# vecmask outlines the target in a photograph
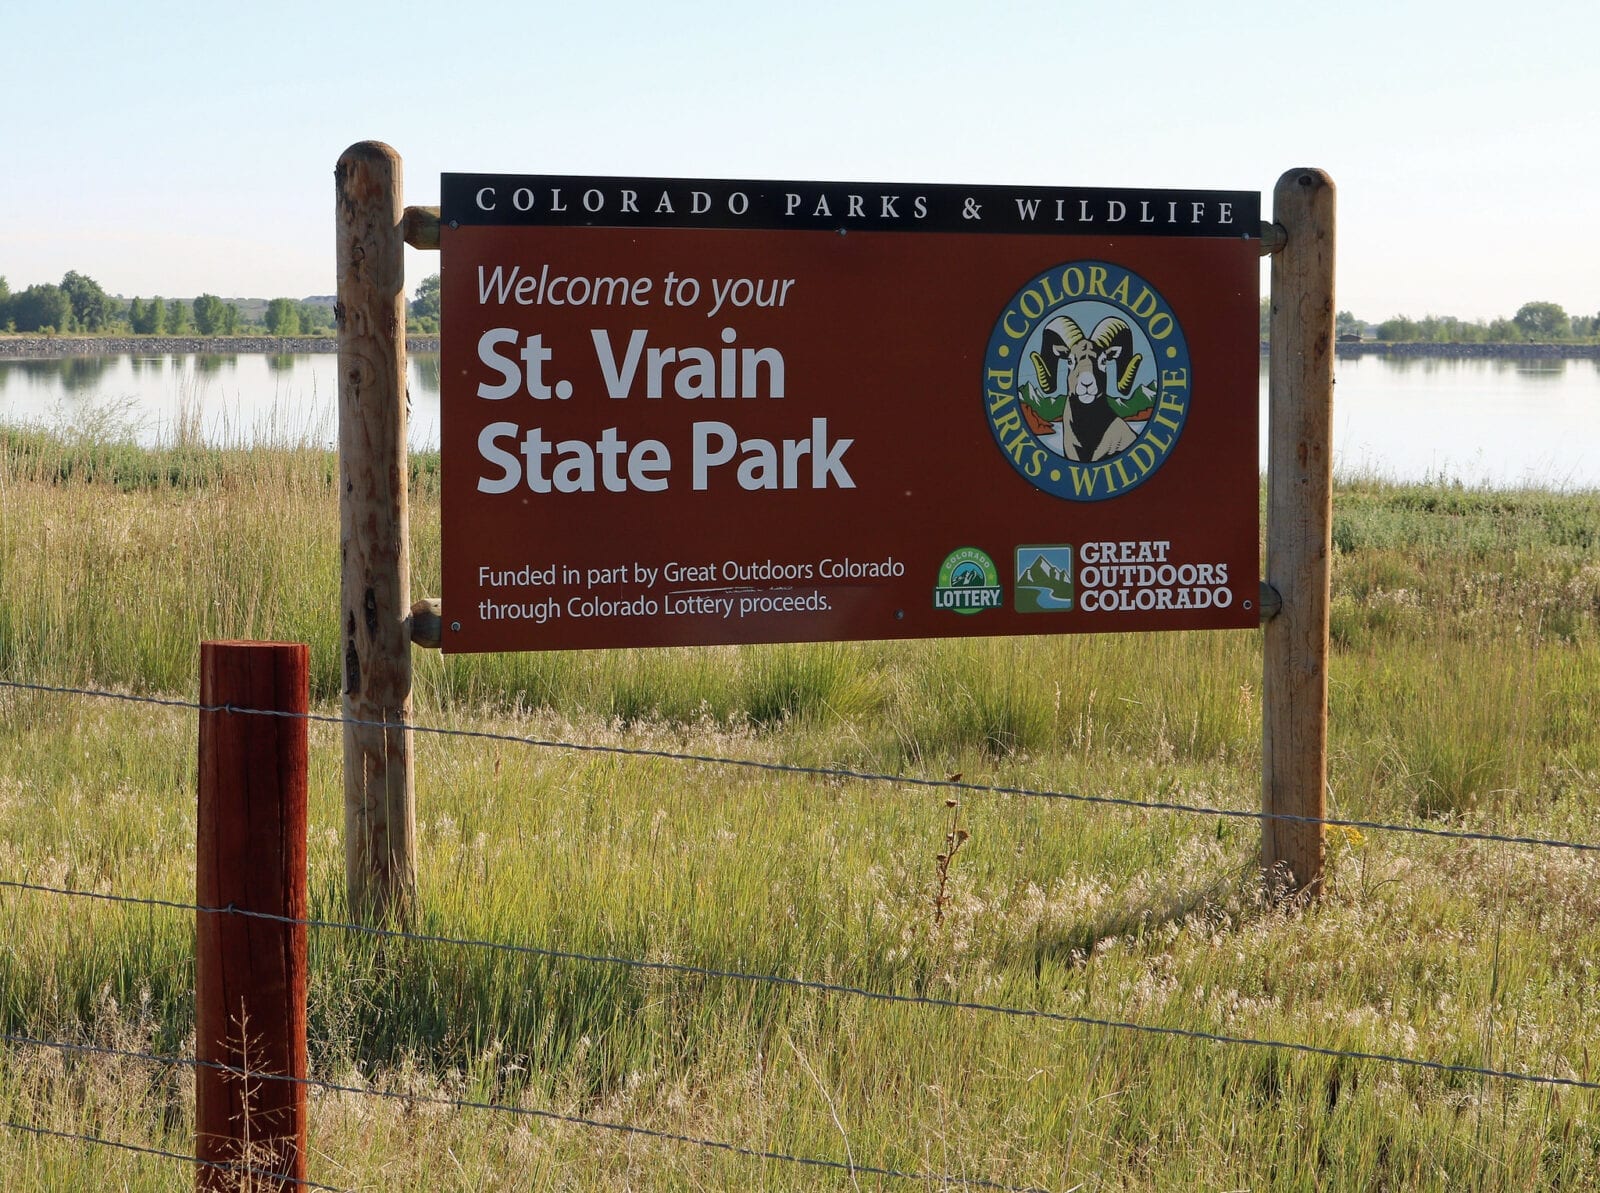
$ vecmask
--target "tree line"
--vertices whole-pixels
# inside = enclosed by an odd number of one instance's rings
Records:
[[[1571,315],[1559,304],[1540,300],[1523,304],[1511,318],[1469,321],[1450,316],[1426,316],[1420,320],[1398,315],[1373,325],[1348,311],[1337,311],[1335,333],[1341,338],[1353,336],[1385,342],[1456,343],[1588,343],[1600,340],[1600,312],[1593,316]],[[1262,298],[1260,312],[1260,335],[1263,340],[1269,339],[1270,299]]]
[[[192,300],[111,296],[91,277],[70,270],[59,284],[34,285],[14,294],[0,275],[0,331],[43,334],[230,335],[314,336],[334,332],[334,311],[327,304],[277,297],[264,304],[247,303],[252,313],[218,296],[205,293]],[[1560,304],[1544,301],[1525,302],[1511,318],[1469,321],[1450,316],[1426,316],[1420,320],[1398,315],[1374,325],[1345,310],[1336,314],[1336,334],[1390,342],[1462,343],[1582,343],[1600,340],[1600,315],[1570,315]],[[440,275],[425,276],[408,306],[407,330],[414,334],[437,334],[440,320]],[[1270,300],[1260,299],[1260,337],[1269,337]]]
[[[1600,338],[1600,316],[1569,315],[1560,304],[1544,301],[1524,303],[1511,318],[1469,322],[1448,316],[1429,316],[1416,320],[1397,315],[1376,325],[1374,338],[1386,342],[1480,343],[1553,342],[1590,342]]]
[[[190,300],[135,296],[129,300],[110,295],[92,278],[70,270],[59,284],[38,284],[12,294],[6,279],[0,275],[0,331],[43,334],[222,336],[263,333],[277,337],[327,335],[334,331],[333,309],[323,304],[287,298],[273,298],[256,315],[260,303],[238,304],[207,293]]]

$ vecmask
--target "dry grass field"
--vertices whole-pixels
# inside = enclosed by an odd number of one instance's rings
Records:
[[[336,1188],[541,1189],[1590,1189],[1600,1178],[1600,869],[1596,851],[1331,827],[1328,889],[1315,905],[1284,905],[1262,895],[1254,820],[1046,798],[993,787],[1248,811],[1259,808],[1260,635],[1232,633],[418,658],[416,721],[430,727],[964,782],[963,790],[423,733],[416,740],[423,933],[521,950],[311,929],[311,1052],[312,1090],[311,1179]],[[1342,484],[1336,494],[1329,814],[1341,818],[1599,844],[1600,496]],[[310,642],[314,707],[337,713],[337,514],[331,457],[296,445],[232,452],[0,431],[0,680],[193,700],[202,638],[259,638]],[[0,889],[0,1168],[7,1190],[190,1188],[190,1163],[38,1133],[46,1130],[192,1155],[192,1070],[178,1063],[20,1042],[193,1056],[193,914],[16,889]],[[0,880],[184,903],[193,900],[195,725],[193,710],[0,687]],[[312,915],[344,919],[338,727],[312,725]],[[415,590],[437,584],[437,459],[419,458],[412,478]],[[1190,1038],[1175,1030],[1435,1062],[1439,1067]],[[1509,1070],[1578,1084],[1515,1080],[1460,1070]]]

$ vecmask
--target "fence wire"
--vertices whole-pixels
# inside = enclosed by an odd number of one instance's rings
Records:
[[[1037,1020],[1079,1027],[1103,1029],[1402,1066],[1429,1071],[1588,1090],[1600,1089],[1598,1081],[1446,1062],[1410,1056],[1212,1032],[1201,1029],[1152,1024],[928,995],[899,993],[811,979],[589,953],[506,942],[496,942],[318,919],[302,919],[226,906],[219,907],[85,891],[0,879],[0,888],[197,913],[232,915],[322,930],[334,930],[386,939],[499,951],[557,961],[616,966],[638,970],[783,987],[885,1003]]]
[[[511,744],[526,747],[737,768],[775,774],[845,780],[964,793],[1028,798],[1148,812],[1161,812],[1262,822],[1276,821],[1443,839],[1600,853],[1600,844],[1553,838],[1415,824],[1403,824],[1351,818],[1317,817],[1261,810],[1227,808],[1178,802],[1073,793],[1018,786],[892,774],[848,768],[808,766],[646,747],[577,742],[485,730],[396,723],[317,713],[301,713],[223,705],[207,705],[180,698],[142,696],[96,689],[0,680],[0,688],[104,699],[202,712],[302,720],[312,723],[393,730],[406,729],[419,734]]]
[[[0,1035],[0,1043],[62,1052],[148,1062],[169,1066],[211,1070],[246,1081],[291,1083],[324,1093],[350,1095],[402,1103],[407,1107],[428,1106],[444,1109],[486,1111],[688,1145],[743,1157],[848,1173],[853,1176],[869,1176],[943,1186],[993,1190],[1003,1193],[1050,1193],[1042,1187],[1009,1184],[987,1178],[945,1173],[922,1172],[760,1149],[653,1128],[511,1104],[354,1086],[317,1078],[298,1078],[183,1056],[167,1056],[116,1047],[65,1042],[5,1033]],[[180,1153],[170,1153],[173,1158],[196,1160]],[[310,1185],[320,1190],[329,1186]]]
[[[1600,1081],[1440,1061],[1433,1059],[1246,1036],[919,994],[908,994],[803,978],[491,941],[320,919],[300,919],[243,909],[74,889],[0,878],[0,888],[196,914],[226,914],[315,929],[433,945],[489,950],[561,962],[616,966],[636,970],[782,987],[878,1002],[1037,1020],[1081,1027],[1391,1065],[1439,1073],[1583,1090],[1600,1090]],[[409,729],[416,733],[555,750],[746,769],[765,773],[906,786],[950,792],[1031,798],[1124,809],[1260,821],[1277,820],[1359,830],[1596,853],[1600,845],[1560,839],[1348,818],[1321,818],[1164,801],[1078,794],[1026,787],[890,774],[848,768],[807,766],[644,747],[577,742],[476,729],[396,724],[331,715],[203,704],[182,698],[147,696],[91,688],[0,680],[0,688],[125,702],[178,710],[297,719],[320,724]],[[297,1082],[317,1091],[453,1109],[509,1114],[713,1150],[748,1158],[880,1178],[1019,1193],[1040,1193],[1033,1187],[1007,1184],[987,1178],[911,1171],[772,1151],[629,1124],[502,1103],[370,1089],[319,1079],[250,1072],[215,1062],[0,1033],[7,1044],[189,1067],[209,1067],[243,1078]],[[0,1127],[200,1165],[217,1165],[188,1154],[2,1120]],[[245,1175],[273,1175],[237,1164],[222,1166]],[[335,1190],[335,1186],[301,1182],[306,1189]]]
[[[291,1184],[299,1188],[324,1191],[328,1193],[345,1193],[339,1187],[287,1176],[269,1169],[264,1169],[239,1162],[232,1163],[208,1160],[186,1153],[109,1139],[100,1136],[63,1131],[9,1120],[0,1120],[0,1127],[44,1138],[51,1138],[115,1149],[146,1156],[189,1163],[197,1167],[221,1171],[242,1177],[260,1177],[279,1184]]]

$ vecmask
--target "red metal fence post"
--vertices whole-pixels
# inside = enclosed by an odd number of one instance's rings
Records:
[[[196,1119],[197,1189],[291,1189],[307,1178],[306,1007],[307,946],[305,925],[220,911],[197,912],[196,975]],[[197,903],[203,908],[231,908],[303,922],[308,911],[306,866],[308,647],[302,644],[211,642],[201,647],[197,845]],[[276,716],[230,712],[230,708],[303,715]]]

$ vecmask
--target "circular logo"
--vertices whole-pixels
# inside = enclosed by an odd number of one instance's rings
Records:
[[[939,569],[934,594],[934,608],[970,615],[986,609],[1000,607],[1003,596],[997,569],[990,555],[978,548],[962,547],[949,553]]]
[[[992,330],[984,360],[984,410],[996,443],[1018,473],[1033,486],[1067,501],[1099,501],[1117,497],[1144,482],[1165,462],[1184,428],[1191,386],[1189,353],[1182,329],[1163,296],[1133,271],[1104,261],[1078,261],[1055,266],[1033,278],[1010,299]]]

